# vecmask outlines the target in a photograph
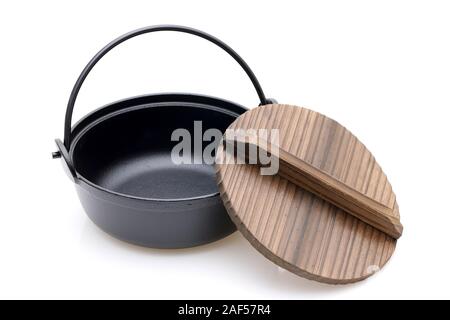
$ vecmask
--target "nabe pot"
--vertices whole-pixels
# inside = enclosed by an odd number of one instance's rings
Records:
[[[220,239],[235,231],[235,227],[228,216],[218,192],[213,165],[202,162],[198,164],[175,164],[171,158],[171,151],[177,142],[170,139],[174,130],[182,128],[194,135],[194,121],[202,121],[203,130],[214,128],[223,132],[238,116],[247,110],[241,105],[218,98],[191,94],[156,94],[130,98],[107,105],[87,115],[72,127],[71,122],[74,105],[79,91],[89,72],[104,55],[120,43],[141,34],[159,31],[176,31],[195,35],[214,43],[232,56],[242,67],[254,85],[262,104],[272,103],[271,99],[266,99],[257,79],[249,67],[235,51],[221,41],[201,31],[185,27],[165,25],[142,28],[123,35],[104,47],[88,64],[79,77],[72,91],[66,112],[64,141],[56,140],[58,151],[53,154],[55,158],[62,158],[65,169],[75,185],[80,201],[89,218],[100,228],[112,236],[131,243],[156,248],[179,248],[195,246]]]

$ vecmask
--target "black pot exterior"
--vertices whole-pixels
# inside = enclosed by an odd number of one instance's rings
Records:
[[[111,119],[111,115],[117,114],[122,115],[137,109],[145,109],[152,115],[167,105],[185,105],[192,109],[198,108],[206,119],[217,118],[218,113],[226,114],[227,122],[237,117],[246,111],[244,107],[221,99],[198,95],[182,94],[158,94],[132,98],[113,103],[97,110],[87,115],[72,128],[72,144],[69,151],[63,150],[64,146],[61,142],[58,146],[65,155],[62,159],[70,169],[67,173],[74,172],[72,178],[82,205],[89,218],[101,229],[107,233],[123,241],[152,248],[183,248],[201,245],[223,238],[236,230],[225,209],[219,194],[214,189],[204,195],[189,198],[169,199],[160,199],[136,197],[110,190],[83,175],[84,166],[88,161],[76,161],[84,150],[80,141],[87,140],[95,136],[92,132],[95,128]],[[171,119],[164,118],[157,121],[170,123]],[[230,123],[222,123],[226,128]]]
[[[112,236],[127,242],[143,246],[155,248],[183,248],[196,246],[219,240],[234,232],[236,228],[227,214],[221,200],[218,195],[202,199],[159,203],[156,201],[127,198],[116,195],[112,196],[106,192],[99,190],[93,190],[93,187],[81,181],[75,185],[81,203],[89,218],[101,229]]]

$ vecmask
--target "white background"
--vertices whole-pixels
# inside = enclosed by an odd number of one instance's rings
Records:
[[[0,162],[0,298],[259,298],[263,299],[404,298],[449,298],[450,191],[449,148],[450,126],[450,7],[449,1],[229,1],[16,1],[0,3]],[[312,282],[280,270],[251,247],[239,233],[213,244],[186,250],[156,250],[137,247],[112,239],[94,226],[83,212],[71,183],[64,174],[59,161],[51,161],[50,152],[55,151],[54,138],[62,138],[65,107],[71,88],[85,64],[101,47],[119,35],[139,27],[161,23],[182,24],[202,29],[222,39],[238,51],[254,70],[267,94],[280,102],[306,106],[336,119],[359,137],[374,154],[389,178],[397,195],[405,231],[390,262],[374,277],[354,285],[332,286]],[[165,32],[136,38],[112,51],[94,70],[85,83],[75,110],[75,119],[108,102],[139,94],[170,91],[194,92],[219,96],[253,107],[257,105],[257,97],[244,73],[226,54],[203,40],[191,36]]]

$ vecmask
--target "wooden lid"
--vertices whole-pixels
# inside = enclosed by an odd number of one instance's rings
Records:
[[[391,256],[395,248],[396,240],[317,196],[292,183],[279,175],[261,175],[259,167],[246,164],[227,164],[217,160],[216,169],[220,193],[229,214],[239,230],[256,249],[269,259],[284,268],[305,278],[328,283],[341,284],[355,282],[366,278],[384,266]],[[311,110],[294,106],[273,104],[259,107],[248,111],[233,122],[229,129],[279,129],[279,147],[285,150],[370,198],[393,210],[394,216],[399,217],[398,205],[390,183],[373,156],[355,136],[337,122]],[[220,149],[217,156],[222,158],[224,150]]]

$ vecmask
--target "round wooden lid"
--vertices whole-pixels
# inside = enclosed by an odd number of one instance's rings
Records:
[[[294,273],[306,278],[327,283],[340,284],[355,282],[366,278],[384,266],[394,252],[396,240],[329,203],[277,175],[261,175],[259,167],[254,165],[217,163],[216,170],[220,193],[229,214],[239,230],[256,249],[276,264]],[[367,196],[394,210],[394,215],[400,217],[395,195],[387,178],[371,153],[351,132],[335,121],[309,109],[288,105],[271,104],[259,107],[248,111],[231,124],[230,129],[278,129],[280,147]],[[220,147],[217,157],[223,156],[223,151]]]

